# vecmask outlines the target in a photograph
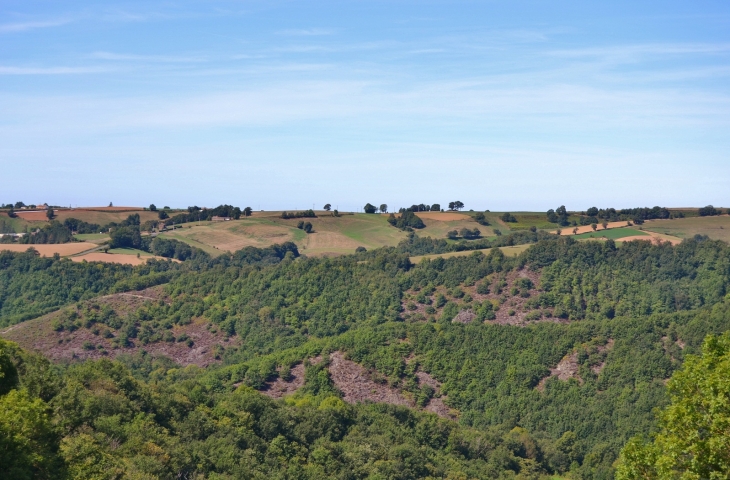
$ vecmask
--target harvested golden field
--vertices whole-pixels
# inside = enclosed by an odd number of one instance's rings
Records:
[[[620,242],[626,242],[636,240],[651,241],[656,244],[663,242],[668,242],[674,245],[681,243],[682,239],[672,236],[660,234],[654,232],[648,231],[644,231],[647,235],[638,236],[634,236],[624,237],[615,241]]]
[[[95,244],[86,242],[71,242],[73,243],[59,244],[35,244],[31,245],[25,244],[0,244],[0,250],[7,250],[15,252],[24,252],[30,248],[32,248],[39,252],[41,256],[46,257],[52,256],[56,253],[62,256],[74,255],[98,247]]]

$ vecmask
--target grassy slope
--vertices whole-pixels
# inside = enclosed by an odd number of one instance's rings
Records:
[[[597,238],[617,239],[634,236],[646,236],[646,233],[636,229],[628,228],[616,228],[604,230],[599,227],[596,231],[573,236],[571,237],[578,240],[582,239]]]
[[[25,229],[31,225],[30,223],[18,217],[14,218],[8,217],[6,213],[2,212],[4,213],[0,213],[0,221],[7,225],[10,225],[16,233],[22,233]]]
[[[643,226],[644,229],[650,231],[682,238],[690,238],[697,234],[706,235],[713,239],[723,240],[730,242],[730,216],[726,215],[721,216],[703,217],[694,217],[666,220],[655,220],[647,221]]]
[[[235,221],[219,223],[204,222],[200,225],[196,224],[186,225],[185,228],[163,233],[163,237],[174,238],[203,249],[213,254],[218,254],[222,251],[234,251],[246,246],[265,247],[272,244],[290,241],[296,243],[302,252],[308,255],[319,255],[352,253],[359,245],[369,249],[384,246],[395,245],[407,235],[389,225],[386,216],[359,214],[336,217],[321,215],[317,218],[293,219],[284,220],[272,212],[266,217],[259,211],[256,216]],[[295,227],[299,221],[311,222],[315,232],[309,235]]]

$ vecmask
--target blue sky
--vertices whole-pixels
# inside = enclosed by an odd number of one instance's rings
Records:
[[[353,211],[367,202],[397,206],[460,200],[473,209],[545,210],[564,204],[570,209],[601,207],[730,205],[730,5],[727,1],[565,2],[526,1],[302,2],[212,1],[118,2],[4,0],[0,15],[0,202],[18,201],[81,205],[215,205],[224,203],[268,209],[321,207],[325,202]]]

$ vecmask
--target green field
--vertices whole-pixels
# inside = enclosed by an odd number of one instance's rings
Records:
[[[596,239],[612,239],[614,240],[634,236],[647,236],[648,234],[639,230],[628,228],[616,228],[604,230],[599,228],[597,231],[571,236],[571,238],[579,240],[595,238]]]
[[[29,227],[30,223],[18,217],[14,218],[8,217],[6,213],[0,213],[0,226],[5,225],[6,229],[8,228],[13,230],[13,232],[4,232],[7,233],[21,233],[25,231]]]
[[[730,242],[730,216],[726,215],[719,216],[699,217],[700,216],[668,220],[654,220],[648,221],[642,226],[645,230],[673,236],[680,238],[690,238],[697,234],[702,235],[706,235],[712,239],[721,240]]]
[[[526,212],[509,212],[515,217],[518,222],[503,222],[499,219],[498,222],[509,227],[510,230],[526,230],[534,226],[539,229],[548,230],[553,230],[559,228],[558,224],[548,222],[547,219],[546,213]],[[570,222],[574,221],[579,222],[580,217],[572,215],[567,218]],[[491,212],[492,217],[497,219],[505,212]],[[487,216],[490,216],[488,212]]]
[[[102,233],[100,234],[77,234],[73,237],[78,240],[98,244],[100,244],[110,240],[109,234]]]
[[[248,246],[263,247],[288,241],[296,243],[302,253],[309,255],[336,255],[352,253],[360,246],[370,249],[385,246],[393,246],[406,237],[407,233],[393,227],[387,223],[387,216],[383,215],[353,214],[336,217],[321,212],[317,218],[283,219],[274,212],[257,212],[256,216],[228,222],[215,223],[209,222],[186,224],[181,228],[160,234],[164,238],[173,238],[202,249],[213,255],[218,255],[225,251],[235,251]],[[299,221],[309,222],[313,224],[314,233],[308,234],[296,227]]]

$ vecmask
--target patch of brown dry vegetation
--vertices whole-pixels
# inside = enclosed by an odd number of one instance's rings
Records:
[[[495,324],[524,326],[539,321],[547,321],[566,324],[568,320],[553,317],[552,309],[529,308],[527,302],[539,294],[540,272],[523,269],[504,273],[496,273],[476,282],[472,285],[459,287],[464,293],[463,298],[457,298],[444,287],[439,287],[427,297],[433,303],[437,295],[441,294],[449,301],[457,304],[460,308],[460,313],[451,321],[463,323],[469,323],[474,320],[472,311],[476,302],[490,301],[494,305],[496,318],[485,322]],[[406,291],[403,297],[402,303],[404,319],[412,321],[423,321],[440,317],[444,308],[431,305],[418,303],[418,291]],[[512,290],[520,278],[529,278],[534,287],[524,292],[513,294]],[[487,282],[489,286],[489,293],[483,294],[477,292],[477,285],[481,282]],[[529,318],[531,312],[539,312],[539,318]],[[434,313],[429,313],[429,307],[433,307]],[[464,301],[466,297],[471,297],[471,301]]]
[[[383,383],[379,383],[372,380],[373,374],[360,365],[345,358],[341,351],[331,353],[329,369],[330,375],[335,385],[343,394],[345,402],[352,403],[371,402],[386,403],[416,408],[415,403],[400,391]],[[446,418],[454,418],[454,411],[444,404],[444,397],[433,397],[424,410]],[[431,386],[438,394],[441,384],[425,372],[416,372],[419,382]]]
[[[413,402],[403,396],[400,392],[386,385],[374,382],[366,369],[358,364],[344,358],[342,352],[337,351],[330,355],[329,371],[334,384],[344,394],[344,400],[350,403],[359,403],[369,401],[414,407]]]
[[[53,320],[61,317],[62,309],[39,318],[18,324],[0,333],[4,338],[16,342],[24,348],[37,351],[53,361],[67,361],[106,358],[114,358],[122,354],[133,354],[143,349],[150,354],[167,356],[182,366],[193,364],[203,367],[217,362],[216,355],[217,345],[224,349],[237,345],[236,338],[227,339],[221,332],[213,332],[208,329],[209,323],[200,318],[187,325],[176,325],[171,329],[175,337],[179,338],[185,335],[194,342],[191,347],[185,342],[170,342],[158,341],[144,345],[137,339],[131,339],[131,345],[121,348],[116,347],[113,342],[114,337],[107,338],[92,329],[82,328],[72,331],[55,331],[52,326]],[[119,293],[96,298],[84,303],[110,306],[118,316],[123,317],[137,310],[147,302],[163,300],[169,302],[162,285],[141,291]]]
[[[544,391],[545,384],[550,378],[555,377],[562,381],[567,381],[572,378],[576,379],[581,386],[584,382],[584,379],[580,377],[579,373],[580,365],[578,361],[578,352],[575,350],[563,357],[555,367],[550,369],[550,374],[542,379],[541,379],[536,388],[540,391]],[[592,346],[596,353],[603,353],[613,348],[614,343],[614,339],[609,339],[605,345]],[[605,366],[605,360],[590,367],[591,371],[596,375],[600,374]]]
[[[290,375],[288,380],[283,380],[282,378],[278,377],[273,381],[266,383],[264,388],[260,390],[263,394],[273,398],[280,398],[295,392],[304,385],[304,376],[305,370],[303,364],[298,364],[290,369]]]

